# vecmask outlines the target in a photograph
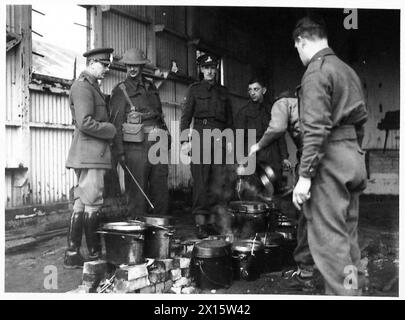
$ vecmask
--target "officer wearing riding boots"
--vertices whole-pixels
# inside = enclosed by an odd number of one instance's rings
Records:
[[[107,170],[111,169],[111,154],[109,141],[114,138],[116,131],[115,126],[108,122],[108,111],[104,95],[100,90],[98,81],[102,79],[109,70],[113,49],[109,48],[97,48],[83,54],[87,59],[87,67],[73,83],[69,95],[70,106],[73,122],[75,127],[66,165],[66,167],[74,169],[76,174],[78,183],[74,190],[74,204],[68,232],[68,248],[65,253],[64,264],[65,268],[75,268],[83,266],[83,258],[80,251],[83,227],[85,234],[90,260],[98,259],[101,254],[100,238],[96,232],[99,222],[100,210],[103,204],[104,176]]]
[[[213,151],[211,154],[211,158],[209,163],[205,164],[203,162],[204,144],[206,146],[209,141],[202,141],[203,133],[204,129],[211,130],[216,129],[223,130],[228,128],[233,129],[233,122],[232,109],[228,89],[216,83],[218,63],[218,58],[210,54],[205,54],[200,56],[197,60],[203,75],[203,80],[192,84],[188,89],[181,118],[180,128],[181,132],[190,128],[191,121],[194,119],[193,129],[199,134],[201,143],[197,144],[192,138],[192,143],[191,152],[200,151],[200,161],[196,164],[192,159],[191,168],[191,172],[193,180],[193,199],[192,212],[194,216],[197,229],[197,237],[202,238],[217,232],[214,227],[217,211],[221,205],[225,203],[227,198],[230,198],[231,194],[227,188],[230,184],[226,172],[226,166],[222,163],[214,163]],[[182,153],[187,152],[189,143],[186,139],[182,141]],[[227,144],[228,152],[230,146],[226,143],[222,143],[223,149]]]
[[[168,129],[163,118],[162,106],[158,91],[154,84],[142,75],[145,64],[150,63],[141,49],[133,48],[126,51],[120,61],[126,66],[127,76],[125,80],[117,85],[112,91],[110,105],[112,121],[117,130],[117,134],[113,141],[113,153],[122,167],[129,170],[149,198],[154,207],[153,214],[162,215],[167,214],[169,198],[168,189],[168,149],[170,145],[170,137]],[[139,188],[127,171],[126,178],[127,194],[129,203],[128,208],[130,217],[149,214],[147,201]],[[160,155],[167,160],[154,162],[149,159],[149,150],[158,140],[164,147],[159,149]]]

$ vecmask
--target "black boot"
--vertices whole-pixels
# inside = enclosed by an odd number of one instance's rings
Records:
[[[100,235],[96,232],[99,226],[99,218],[100,212],[99,211],[95,212],[84,212],[84,227],[86,239],[87,246],[89,253],[89,260],[98,260],[101,256],[101,246]]]
[[[68,248],[65,253],[64,262],[64,267],[69,269],[80,268],[83,266],[84,260],[80,253],[80,249],[82,236],[83,222],[83,212],[73,212],[70,219],[70,223],[68,232],[67,241]]]

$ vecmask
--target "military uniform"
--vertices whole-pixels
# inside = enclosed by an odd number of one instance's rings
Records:
[[[189,128],[193,118],[194,120],[194,125],[193,129],[199,133],[201,141],[198,145],[193,141],[192,146],[192,150],[200,149],[200,163],[191,162],[191,172],[193,180],[193,202],[192,211],[194,215],[208,215],[213,212],[213,207],[217,204],[224,204],[227,198],[231,197],[229,186],[228,176],[226,173],[226,167],[224,163],[214,164],[214,148],[212,146],[210,164],[203,164],[203,154],[204,146],[207,142],[202,140],[204,129],[216,129],[223,130],[228,128],[233,129],[233,123],[232,108],[229,95],[227,88],[217,84],[211,84],[207,81],[203,81],[192,84],[188,89],[181,118],[180,129],[182,131]],[[225,142],[222,146],[223,157],[225,155]]]
[[[282,175],[282,161],[289,158],[285,137],[281,134],[280,136],[262,149],[256,154],[256,173],[247,178],[258,188],[261,184],[257,174],[261,169],[261,167],[271,166],[276,176],[275,190],[280,189],[280,182]],[[242,129],[247,130],[252,129],[256,129],[256,141],[263,137],[264,134],[272,117],[272,106],[265,101],[261,103],[250,100],[247,105],[246,105],[240,109],[235,118],[235,129]],[[245,150],[249,150],[246,131],[244,135]]]
[[[364,155],[361,145],[364,130],[363,126],[367,119],[367,112],[360,80],[354,71],[337,57],[330,48],[325,48],[314,55],[309,63],[298,92],[301,123],[303,134],[303,150],[299,172],[300,176],[312,179],[310,199],[303,204],[303,211],[308,223],[308,241],[313,258],[325,281],[325,290],[327,294],[351,295],[359,293],[355,288],[344,287],[345,279],[348,275],[348,268],[356,267],[360,271],[360,253],[357,236],[359,195],[366,186],[366,173]]]
[[[113,90],[110,101],[111,113],[114,118],[114,124],[117,130],[117,134],[113,143],[113,151],[116,156],[125,155],[126,164],[131,172],[142,188],[150,198],[155,208],[153,213],[160,215],[167,214],[169,197],[168,192],[168,166],[167,162],[164,163],[152,164],[148,156],[149,150],[157,141],[149,141],[149,136],[157,130],[164,130],[168,135],[168,130],[163,119],[162,107],[158,91],[152,82],[142,77],[142,80],[136,80],[128,76],[124,82],[118,84]],[[127,120],[131,107],[123,91],[123,84],[130,100],[135,107],[137,112],[141,113],[143,128],[145,135],[143,142],[127,142],[123,141],[123,135],[122,126]],[[129,213],[133,217],[147,214],[148,205],[144,197],[132,179],[127,175],[126,183],[129,185],[128,191],[129,201]],[[161,151],[167,153],[167,149]]]
[[[98,226],[100,210],[103,203],[104,177],[106,170],[111,169],[111,154],[109,142],[116,134],[116,129],[108,120],[108,111],[104,96],[100,90],[97,79],[87,71],[83,71],[72,85],[69,98],[73,122],[75,126],[73,137],[66,164],[66,168],[74,168],[79,183],[74,190],[75,200],[68,233],[68,249],[65,255],[65,267],[77,267],[83,264],[80,251],[83,223],[90,259],[97,259],[101,253],[101,248],[99,236],[95,232]],[[86,52],[84,56],[90,58],[108,62],[109,55],[114,50],[101,48]]]

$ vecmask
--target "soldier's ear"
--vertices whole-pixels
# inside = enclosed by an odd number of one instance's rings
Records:
[[[263,87],[263,95],[266,94],[267,90],[267,88],[265,87]]]

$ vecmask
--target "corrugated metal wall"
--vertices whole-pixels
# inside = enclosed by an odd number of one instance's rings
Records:
[[[103,12],[103,19],[102,23],[103,27],[103,46],[114,48],[114,55],[122,56],[126,49],[137,47],[140,48],[146,52],[147,46],[146,40],[147,36],[147,26],[145,24],[111,11]]]
[[[31,166],[32,188],[33,204],[43,204],[64,201],[68,200],[69,196],[69,189],[74,186],[75,179],[73,170],[66,170],[65,164],[72,137],[72,130],[67,130],[43,128],[31,128],[31,155],[32,159]]]
[[[75,178],[73,170],[66,170],[65,164],[72,138],[73,129],[68,96],[64,94],[55,94],[31,90],[30,94],[31,114],[30,132],[31,136],[31,164],[32,200],[33,204],[41,204],[66,201],[69,195],[69,190],[74,184]]]

